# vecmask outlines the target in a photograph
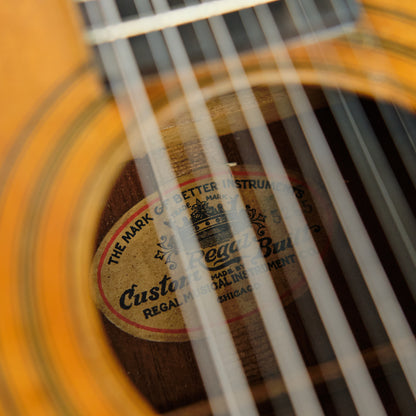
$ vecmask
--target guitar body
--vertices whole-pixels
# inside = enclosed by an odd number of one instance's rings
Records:
[[[0,76],[2,80],[0,99],[2,134],[0,149],[1,270],[0,407],[2,414],[79,415],[153,414],[153,410],[183,414],[211,414],[190,342],[156,342],[127,334],[98,311],[94,303],[89,275],[94,254],[115,223],[145,197],[132,161],[149,162],[143,146],[130,151],[116,105],[104,87],[90,51],[83,41],[81,21],[74,7],[66,1],[46,0],[40,4],[24,0],[12,8],[3,6],[0,13],[2,31]],[[327,121],[327,104],[320,89],[342,86],[347,92],[360,94],[364,101],[379,100],[392,103],[412,114],[416,108],[416,29],[416,7],[411,0],[404,0],[393,6],[388,0],[366,0],[354,32],[305,46],[296,41],[290,45],[289,52],[301,83],[306,86],[318,116]],[[194,127],[186,112],[177,76],[167,73],[162,86],[160,78],[148,76],[146,87],[177,175],[188,176],[192,167],[206,168],[206,162],[198,159],[189,166],[183,160],[186,149],[196,154],[201,150],[192,139]],[[259,51],[258,55],[244,54],[241,59],[278,149],[290,171],[299,172],[298,163],[283,132],[282,121],[294,116],[288,105],[287,113],[276,112],[271,99],[277,96],[285,106],[287,99],[281,87],[281,73],[275,68],[273,55],[266,51]],[[235,127],[224,121],[223,112],[239,117],[235,91],[224,75],[226,70],[220,61],[194,67],[197,78],[203,89],[215,126],[230,160],[240,163]],[[339,411],[328,396],[330,390],[339,389],[339,399],[348,401],[338,365],[328,356],[324,367],[310,350],[310,344],[299,309],[313,303],[313,297],[306,291],[301,293],[298,302],[287,302],[285,307],[324,410],[331,415]],[[258,357],[243,346],[248,335],[244,332],[239,341],[247,358],[242,361],[260,408],[266,414],[273,412],[264,388],[271,389],[280,409],[290,414],[292,410],[278,368],[271,366],[267,385],[261,372],[262,360],[267,362],[270,352]],[[374,346],[368,340],[359,315],[352,312],[349,318],[354,321],[360,348],[390,414],[399,412],[392,393],[378,371],[381,362],[391,360],[391,373],[400,372],[390,347],[383,345]],[[325,266],[336,276],[339,267],[330,249]],[[409,296],[399,293],[398,297],[411,321]],[[168,84],[175,101],[174,110],[168,105],[164,90]],[[191,132],[189,141],[182,145],[179,136],[178,117],[181,131]],[[328,135],[339,135],[333,121],[328,121]],[[343,293],[344,281],[333,279],[336,290]],[[256,340],[261,344],[267,335],[259,330]],[[407,286],[399,281],[394,290],[404,292]],[[250,165],[260,165],[253,156]],[[245,148],[254,146],[248,138]],[[341,156],[344,149],[335,147]],[[348,402],[345,409],[355,408]]]

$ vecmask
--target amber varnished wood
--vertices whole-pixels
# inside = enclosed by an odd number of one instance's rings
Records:
[[[84,42],[82,24],[73,3],[65,0],[45,0],[41,2],[22,1],[0,5],[0,123],[2,130],[0,145],[0,273],[2,277],[0,295],[0,413],[9,415],[87,415],[154,414],[138,390],[144,392],[160,411],[172,411],[181,406],[188,406],[188,414],[208,407],[189,343],[166,344],[134,339],[101,318],[93,303],[88,278],[94,250],[105,233],[121,215],[143,196],[130,161],[134,158],[146,163],[146,154],[140,146],[132,155],[124,136],[122,124],[114,102],[102,85],[89,48]],[[362,15],[355,30],[317,45],[291,45],[290,52],[302,84],[336,86],[371,97],[391,101],[414,111],[416,107],[416,3],[412,0],[364,0]],[[230,158],[238,157],[232,142],[233,130],[221,116],[224,111],[238,115],[238,107],[221,61],[195,68],[219,134],[225,143]],[[146,85],[169,150],[180,174],[185,174],[189,166],[179,163],[183,158],[176,119],[180,118],[184,130],[190,132],[187,144],[192,147],[197,137],[181,96],[169,107],[160,80],[148,78]],[[280,134],[280,119],[293,115],[289,105],[283,115],[272,110],[269,88],[278,93],[282,79],[268,50],[241,57],[268,123]],[[316,365],[315,358],[307,353],[308,345],[296,307],[288,311],[295,326],[314,380],[336,379],[338,370],[328,362],[326,369]],[[361,345],[373,369],[378,362],[364,336]],[[174,94],[179,88],[177,77],[167,73],[165,82]],[[258,382],[258,369],[254,366],[252,376],[257,394],[262,396],[264,385]],[[284,391],[280,378],[270,379],[277,396]],[[213,72],[223,81],[213,87]],[[333,406],[329,401],[326,409],[330,414]],[[316,100],[316,109],[321,108],[323,102]],[[390,392],[384,394],[387,408]],[[285,407],[288,401],[282,398],[281,407]],[[294,162],[288,151],[288,164]],[[343,282],[339,282],[338,291],[343,290]],[[260,71],[259,61],[267,68]]]

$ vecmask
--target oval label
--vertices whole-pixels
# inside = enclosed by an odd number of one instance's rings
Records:
[[[276,178],[268,180],[262,171],[255,168],[239,168],[233,171],[233,177],[216,174],[215,179],[207,173],[192,177],[181,178],[179,187],[175,187],[166,192],[163,205],[157,193],[140,202],[123,215],[104,238],[94,258],[92,276],[97,305],[107,318],[121,329],[136,337],[157,341],[185,341],[201,332],[197,326],[186,328],[181,311],[181,305],[196,302],[208,293],[214,292],[228,322],[236,323],[257,312],[257,306],[252,292],[260,285],[265,275],[271,275],[284,305],[288,304],[308,290],[294,248],[295,244],[299,255],[319,255],[315,247],[302,247],[302,236],[309,230],[320,248],[328,243],[308,189],[294,174],[289,174],[291,184],[289,188]],[[281,211],[276,205],[273,193],[293,191],[306,219],[308,230],[300,227],[296,235],[289,236],[283,222]],[[175,226],[182,243],[183,255],[179,252],[172,228]],[[209,282],[199,283],[202,272],[208,272],[211,278]],[[244,207],[245,221],[240,221],[236,206]],[[235,203],[239,195],[244,205]],[[168,221],[167,208],[168,203],[171,221]],[[294,215],[288,208],[285,215]],[[198,241],[196,248],[190,241]],[[192,292],[190,286],[191,280],[194,284]]]

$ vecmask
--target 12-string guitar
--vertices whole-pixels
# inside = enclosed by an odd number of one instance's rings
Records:
[[[5,415],[98,415],[140,414],[201,415],[313,414],[412,415],[416,410],[416,344],[414,339],[416,283],[416,162],[415,7],[412,1],[362,0],[206,0],[82,0],[74,4],[61,0],[25,1],[1,7],[2,34],[0,179],[1,265],[0,410]]]

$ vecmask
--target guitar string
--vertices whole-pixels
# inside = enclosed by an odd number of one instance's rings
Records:
[[[283,361],[291,371],[282,371],[284,379],[294,388],[288,391],[293,395],[300,382],[309,388],[300,394],[301,400],[296,397],[291,397],[296,408],[306,410],[306,403],[309,411],[314,407],[320,409],[316,397],[307,397],[315,394],[305,367],[301,364],[302,360],[279,299],[271,281],[262,279],[263,289],[259,289],[263,301],[269,299],[268,303],[275,311],[274,315],[280,319],[271,318],[266,326],[274,335],[271,341],[275,352],[283,357],[279,362]],[[185,52],[184,47],[176,28],[165,29],[165,40],[171,53],[174,68],[181,82],[186,98],[193,97],[192,102],[188,105],[194,117],[196,126],[201,138],[208,138],[217,137],[216,132],[211,120],[202,95]],[[226,163],[224,155],[220,153],[222,149],[217,138],[215,149],[211,146],[205,152],[209,154],[215,153],[213,160],[220,161],[223,167]],[[153,4],[157,13],[165,12],[169,6],[166,2],[154,2]],[[218,170],[214,163],[210,165],[212,171]],[[202,140],[203,147],[211,142]],[[247,222],[247,218],[238,218],[242,222]],[[250,269],[246,263],[246,268],[250,277]],[[250,228],[249,222],[245,228]],[[285,363],[291,363],[290,367]],[[319,409],[315,413],[320,414]],[[269,317],[274,316],[269,313]],[[221,189],[221,183],[218,188]],[[315,401],[314,405],[311,400]]]
[[[416,137],[416,132],[411,130],[416,130],[412,123],[396,106],[390,107],[392,106],[381,103],[377,103],[383,117],[387,122],[386,124],[391,136],[395,138],[395,144],[401,159],[403,162],[414,187],[416,187],[416,143],[411,139]]]
[[[371,242],[349,196],[342,178],[339,174],[337,166],[330,153],[326,143],[320,131],[318,135],[304,130],[305,135],[326,183],[332,199],[336,204],[336,208],[353,250],[357,259],[378,310],[390,337],[402,366],[409,369],[406,374],[410,384],[413,374],[411,358],[414,354],[414,349],[411,332],[384,271],[375,252]],[[296,103],[302,121],[303,115],[302,111],[313,111],[302,107],[305,101]],[[279,39],[278,31],[275,27],[272,34],[274,39]],[[304,94],[300,91],[292,91],[291,96],[296,99],[296,94]],[[286,48],[281,48],[282,53],[288,58]],[[262,19],[267,19],[265,12]],[[291,101],[295,104],[295,99]]]
[[[394,308],[396,313],[393,314],[393,310],[385,311],[381,317],[390,336],[394,348],[402,367],[414,396],[416,398],[416,343],[413,338],[411,330],[398,301],[394,294],[386,274],[384,273],[385,283],[390,293],[390,303],[395,303]],[[376,139],[373,132],[369,129],[364,117],[364,111],[357,100],[346,99],[340,90],[334,90],[343,105],[343,111],[351,120],[349,112],[354,113],[355,119],[360,131],[365,131],[367,140],[371,137],[373,144],[371,152],[378,155],[377,163],[381,166],[381,171],[387,170],[387,162],[384,162],[379,155],[382,151],[375,148]],[[402,210],[398,215],[403,216],[408,215],[409,217],[404,226],[412,232],[415,228],[411,222],[414,222],[411,212],[405,213]],[[357,127],[354,131],[347,128],[343,128],[343,135],[346,141],[353,140],[351,133],[357,133]],[[344,114],[338,112],[332,105],[333,111],[339,125],[341,126],[345,119]],[[394,252],[397,257],[397,252],[402,249],[402,245],[397,249],[394,248],[394,243],[398,243],[392,234],[387,233]],[[364,166],[358,166],[362,177],[364,181],[368,174]],[[312,14],[318,14],[317,9],[313,10],[306,10],[304,14],[306,20]],[[393,198],[398,205],[407,204],[403,201],[404,197],[401,198],[395,194]],[[381,186],[385,183],[393,180],[385,176],[377,182]],[[416,256],[414,252],[414,246],[409,248],[409,257],[413,257],[413,261],[416,261]],[[414,266],[410,274],[407,278],[408,281],[414,277]],[[377,207],[381,201],[372,199],[373,205]],[[371,193],[371,187],[376,186],[371,183],[367,187],[367,192]],[[354,143],[349,145],[350,152],[354,152]],[[376,305],[379,310],[384,309],[381,304],[376,302]],[[405,345],[400,345],[401,340],[409,340]],[[361,146],[365,146],[363,137],[360,137]],[[329,103],[334,104],[334,97],[330,97]],[[368,163],[376,164],[372,159],[367,159]],[[329,52],[336,56],[336,51],[332,50]],[[337,4],[334,8],[338,11],[339,3]],[[312,8],[313,4],[311,2],[307,5]],[[406,240],[406,235],[402,236],[403,240]],[[382,221],[382,225],[386,226],[385,222]],[[381,284],[378,277],[378,285]],[[298,22],[300,17],[295,18]],[[413,244],[409,241],[408,246]],[[292,13],[297,13],[294,9]],[[360,163],[356,161],[356,165]],[[323,25],[321,20],[320,24]]]
[[[216,61],[214,60],[222,59],[216,49],[215,42],[207,22],[199,22],[198,25],[194,25],[194,29],[196,34],[196,38],[200,45],[202,52],[207,56],[206,60]],[[319,334],[312,331],[308,326],[308,324],[316,330],[316,326],[311,315],[309,310],[303,312],[300,305],[297,305],[301,313],[301,318],[312,342],[312,346],[318,358],[318,362],[323,362],[327,357],[327,352],[325,357],[325,351],[320,351],[322,348],[322,338],[318,339]],[[248,36],[252,42],[253,50],[257,49],[253,41],[253,36],[255,36],[256,30],[255,26],[252,21],[244,24],[246,33],[250,33]],[[236,131],[241,130],[241,124],[232,128],[232,131]],[[337,402],[333,403],[341,410],[346,410],[345,407],[341,409],[342,405]],[[246,10],[240,14],[252,14],[250,10]],[[315,182],[309,187],[313,189],[318,184]],[[244,149],[241,149],[240,153],[244,155]],[[189,0],[185,0],[185,4],[187,4]],[[331,392],[331,384],[328,387]],[[219,96],[222,91],[218,91]],[[215,74],[210,74],[214,77],[215,77]],[[262,41],[258,42],[263,45]],[[280,113],[284,113],[283,109]],[[244,146],[240,145],[239,148]],[[243,157],[243,164],[244,162],[244,156]],[[279,113],[280,108],[278,110]]]
[[[415,248],[416,224],[413,214],[378,141],[361,104],[355,95],[346,96],[339,88],[328,90],[324,88],[324,93],[333,111],[334,116],[345,140],[347,146],[361,177],[374,208],[381,223],[415,300],[416,298],[416,283],[413,277],[416,271],[416,252]],[[295,10],[296,4],[302,4],[297,2],[290,2],[289,8],[293,16],[297,14],[294,19],[299,31],[303,31],[298,21],[310,21],[308,16],[318,14],[313,2],[306,3]],[[317,17],[317,23],[322,29],[324,25],[321,18]],[[339,2],[333,6],[337,14],[340,6]],[[372,80],[367,77],[369,86],[373,85]],[[332,50],[333,57],[337,55],[336,51]]]
[[[195,36],[195,38],[205,62],[220,62],[221,58],[218,53],[216,46],[211,34],[207,21],[203,20],[192,25]],[[224,108],[229,108],[230,103],[221,95],[225,92],[221,86],[224,80],[215,71],[209,70],[212,81],[210,96],[219,97],[220,105]],[[247,129],[247,127],[239,112],[229,112],[225,111],[223,117],[232,132],[236,132]],[[252,162],[252,156],[241,142],[237,139],[235,143],[240,154],[241,162],[230,162],[228,165],[238,166],[240,163],[247,168]],[[256,354],[262,355],[264,346],[259,344],[256,348],[256,342],[257,332],[253,325],[247,325],[248,335],[248,341]],[[261,359],[258,362],[259,368],[264,380],[270,379],[270,364]],[[264,386],[267,392],[269,398],[277,396],[271,384],[266,382]],[[279,414],[281,404],[277,404],[276,400],[270,400],[273,407],[275,414]],[[222,145],[216,140],[214,145],[221,150]],[[285,269],[281,269],[279,272],[286,277]],[[185,7],[191,2],[184,0]],[[186,35],[181,33],[182,39],[186,39]],[[279,315],[283,314],[279,305]],[[275,287],[269,287],[274,293]],[[270,280],[272,276],[268,275],[266,278]],[[262,262],[262,266],[266,266],[265,262]],[[257,280],[264,279],[258,276]],[[279,359],[284,359],[284,357],[279,357]],[[224,159],[225,164],[225,154]]]
[[[310,189],[323,185],[312,162],[312,156],[310,156],[308,148],[300,141],[302,134],[299,125],[292,120],[283,119],[282,123],[297,157],[304,177]],[[354,281],[354,277],[359,271],[353,267],[353,258],[344,259],[349,249],[346,241],[343,241],[339,233],[335,233],[331,217],[328,213],[328,206],[319,198],[313,198],[316,205],[325,229],[331,230],[331,245],[335,251],[339,245],[338,253],[341,253],[341,260],[346,260],[343,270],[345,276],[354,276],[346,279]],[[249,38],[252,43],[254,54],[256,54],[256,40],[254,36],[257,31],[262,31],[258,23],[252,10],[245,10],[239,14],[246,32],[249,32]],[[303,322],[304,320],[307,331],[309,327],[313,328],[313,320],[308,309],[300,302],[298,306]],[[311,328],[310,338],[318,345],[312,345],[319,359],[319,349],[322,345],[316,334],[313,333]],[[278,113],[284,113],[284,107],[288,103],[282,103],[275,99],[274,102]],[[374,313],[368,315],[368,306],[365,302],[360,310],[366,309],[365,319],[374,318]],[[333,404],[341,409],[339,410],[345,411],[345,403],[342,404],[337,401]],[[322,357],[318,362],[324,362],[326,358]],[[362,285],[357,289],[366,290]],[[261,65],[260,57],[258,57],[259,63]],[[258,43],[263,44],[262,39]],[[362,291],[359,298],[362,299]],[[331,385],[328,386],[331,392]],[[376,319],[378,316],[375,311]]]
[[[405,112],[396,106],[395,109],[396,112],[401,124],[403,125],[406,130],[406,135],[409,139],[410,145],[413,151],[412,154],[416,154],[416,122],[412,116],[406,112]]]
[[[385,120],[389,130],[410,177],[416,187],[416,165],[414,156],[416,153],[416,145],[413,138],[416,137],[416,134],[411,134],[410,130],[415,130],[415,124],[414,120],[410,120],[395,104],[387,106],[377,100],[375,100]],[[356,13],[348,2],[343,2],[339,0],[331,0],[334,10],[342,26],[341,27],[349,44],[351,44],[348,28],[348,15]],[[373,31],[371,20],[366,18],[366,26]],[[355,6],[360,8],[360,17],[365,16],[366,13],[364,8],[360,6]],[[367,77],[367,81],[373,86],[376,82],[372,77]],[[377,37],[373,41],[381,50],[381,43]],[[384,66],[391,68],[391,65],[384,59]],[[348,8],[347,13],[342,12]],[[350,48],[354,53],[354,47]],[[357,62],[362,62],[358,58]]]
[[[416,122],[414,118],[410,118],[408,113],[400,108],[395,104],[387,105],[377,100],[378,107],[384,119],[392,137],[395,142],[395,145],[403,163],[414,186],[416,186],[416,162],[415,158],[416,152],[416,145],[415,141],[416,135]],[[383,64],[390,69],[392,69],[392,65],[385,58]],[[379,48],[381,46],[381,42],[378,37],[373,40]],[[371,20],[367,19],[366,23],[368,27],[372,28],[373,25]],[[369,82],[374,82],[371,78]],[[410,104],[408,108],[413,108]]]
[[[345,276],[347,277],[347,282],[350,282],[350,288],[359,307],[363,319],[366,323],[366,326],[373,340],[377,340],[381,341],[380,336],[383,332],[379,327],[379,317],[375,311],[373,314],[366,303],[366,298],[363,298],[363,290],[366,291],[366,287],[362,287],[361,281],[357,279],[357,271],[353,263],[356,263],[349,257],[349,249],[347,246],[347,242],[342,238],[338,238],[333,241],[333,247],[335,251]],[[296,150],[300,145],[299,140],[295,140],[291,136],[293,146],[298,157],[302,158],[301,167],[304,171],[304,175],[308,183],[310,177],[314,176],[313,170],[309,169],[307,171],[306,166],[309,164],[307,159],[302,155],[308,152],[303,146],[298,151]],[[399,397],[401,394],[396,387],[395,389],[397,383],[389,383],[393,384],[395,392]],[[321,213],[321,217],[325,223],[327,220],[325,212]],[[319,201],[316,201],[318,208],[319,210]],[[312,180],[310,182],[314,183]]]
[[[120,108],[125,110],[126,106],[131,106],[131,110],[136,118],[136,123],[151,163],[159,184],[162,188],[166,178],[170,179],[170,187],[176,180],[170,162],[169,157],[164,150],[164,145],[145,87],[135,63],[129,46],[124,39],[115,43],[114,48],[116,60],[120,65],[119,69],[122,80],[117,80],[113,75],[110,80],[114,89],[115,97],[119,100]],[[228,329],[223,325],[217,324],[225,321],[222,311],[213,293],[207,293],[196,306],[207,341],[207,346],[212,358],[219,381],[225,393],[224,400],[231,414],[257,414],[244,374]],[[206,359],[206,352],[201,343],[191,341],[196,355],[201,367],[201,374],[205,383],[209,400],[215,414],[220,414],[224,411],[222,405],[213,400],[216,391],[209,382],[213,370]],[[119,16],[111,0],[99,3],[104,18],[111,23],[119,21]],[[137,168],[146,194],[150,193],[149,186],[146,181],[147,174],[138,163]],[[99,14],[92,4],[87,3],[90,20],[94,23],[101,20]],[[106,65],[113,66],[114,62],[108,50],[104,48],[102,57]],[[200,248],[195,236],[191,236],[189,241],[196,249]],[[154,160],[153,151],[155,147],[159,150],[158,159]],[[210,275],[203,275],[201,280],[210,283]],[[174,218],[167,204],[168,219]],[[191,290],[195,291],[195,284],[190,281]],[[125,120],[128,132],[130,120]],[[130,136],[129,140],[134,141],[138,138]],[[227,357],[227,361],[222,360],[223,354]],[[189,318],[185,309],[184,318]],[[180,249],[181,245],[180,239],[177,243]],[[181,258],[182,262],[186,264],[186,259]]]
[[[414,186],[416,186],[416,144],[414,140],[416,136],[416,124],[414,120],[409,118],[405,113],[394,104],[390,106],[383,103],[377,98],[375,101],[385,121],[387,127],[394,141],[403,163],[407,170],[408,175]],[[383,55],[384,61],[382,65],[386,68],[393,70],[392,65],[386,55]],[[366,24],[369,29],[374,31],[373,25],[370,19],[366,17]],[[378,37],[373,41],[379,49],[384,49]],[[376,82],[370,75],[367,79],[371,86]],[[334,4],[334,8],[337,12],[337,5],[340,0],[330,0]],[[352,52],[354,53],[354,47],[349,40]],[[365,17],[367,15],[363,8],[362,13]],[[346,38],[350,39],[349,34],[345,32]],[[376,96],[376,86],[374,89],[374,96]],[[356,60],[361,64],[361,59]],[[403,90],[406,87],[402,85]],[[409,107],[412,107],[408,101]],[[341,16],[338,17],[341,21]]]
[[[269,288],[263,290],[263,294],[259,295],[264,301],[268,297],[273,296],[269,303],[277,305],[273,308],[278,308],[274,316],[279,316],[281,317],[278,322],[280,326],[285,323],[286,328],[278,327],[275,322],[274,328],[268,329],[277,335],[283,331],[281,330],[288,331],[290,327],[285,318],[284,312],[276,293],[274,287],[271,282],[269,276],[268,278]],[[288,348],[281,348],[274,347],[278,350],[291,352],[291,356],[293,356],[295,352],[297,353],[295,357],[287,357],[288,354],[286,352],[286,357],[279,357],[280,361],[283,360],[286,362],[290,359],[292,370],[296,369],[296,365],[302,362],[301,357],[296,348],[296,344],[292,336],[290,339],[286,334],[286,339],[290,340],[291,344]],[[203,143],[205,146],[207,154],[211,154],[216,153],[212,159],[215,160],[221,160],[222,165],[226,164],[226,160],[224,154],[218,154],[221,150],[221,146],[217,138],[215,142],[216,151],[211,150],[213,146],[206,146],[204,140]],[[199,115],[200,112],[205,112],[204,119],[210,119],[203,97],[201,96],[199,100],[199,103],[198,107],[205,107],[202,109],[200,108],[197,110]],[[188,98],[190,94],[191,94],[200,89],[194,81],[194,85],[190,86],[187,92]],[[203,137],[208,135],[212,135],[216,134],[213,126],[211,126],[209,133],[202,131],[204,127],[200,131],[200,136]],[[177,49],[177,44],[173,44],[175,45],[170,45],[170,50],[172,51]],[[177,63],[177,67],[184,68],[184,64],[185,65],[182,61]],[[300,371],[307,372],[303,369],[294,371],[300,373],[301,375]],[[172,31],[170,31],[169,35],[167,35],[170,39],[172,36]],[[191,105],[193,109],[195,107],[194,100]],[[274,345],[280,342],[281,345],[281,341],[274,341]],[[246,269],[250,270],[249,265],[246,265]],[[303,400],[302,402],[303,404],[308,403]],[[186,63],[186,65],[190,67],[189,63]],[[212,169],[215,169],[215,166],[212,166]],[[309,387],[312,389],[312,386]],[[153,50],[156,48],[152,48]]]
[[[223,38],[222,36],[222,40],[223,42]]]
[[[343,311],[339,304],[328,275],[320,257],[316,256],[312,258],[298,258],[303,270],[322,320],[325,326],[356,406],[361,413],[383,414],[383,408],[359,351]],[[234,61],[238,59],[231,39],[222,17],[210,18],[210,24],[218,45],[230,74],[231,80],[244,78],[245,74],[242,66],[238,66]],[[268,132],[263,130],[261,136],[254,129],[251,133],[266,172],[270,175],[272,171],[279,171],[278,167],[281,163],[274,147],[270,146],[272,142]],[[296,228],[301,224],[307,228],[306,222],[300,220],[302,215],[296,202],[286,195],[287,201],[282,205],[283,196],[274,194],[279,206],[290,206],[292,212],[299,212],[291,218],[283,217],[290,234],[294,235]],[[255,119],[262,118],[261,114],[253,111],[245,111],[244,104],[240,98],[240,105],[247,121],[252,117],[253,123],[246,123],[254,125]],[[305,237],[310,245],[316,247],[309,232]],[[229,56],[233,58],[234,66],[228,65]],[[251,88],[247,79],[245,83],[246,88]],[[308,126],[314,121],[308,120]],[[284,169],[279,174],[284,174]]]
[[[416,282],[414,277],[416,270],[416,221],[402,192],[398,193],[401,189],[385,157],[383,152],[374,135],[367,133],[367,145],[362,137],[359,138],[359,144],[366,152],[367,160],[358,164],[362,172],[361,176],[369,181],[366,187],[369,194],[378,186],[382,198],[376,194],[373,198],[373,205],[382,224],[403,274],[414,299],[416,299]],[[389,108],[376,100],[379,109],[385,120],[386,125],[389,130],[412,182],[416,185],[416,149],[409,140],[410,136],[406,120],[399,116],[397,106]],[[376,179],[372,181],[365,171],[366,162],[371,166],[377,165],[378,171],[374,175]],[[349,145],[351,154],[354,150],[354,142]],[[391,67],[386,57],[384,66]],[[391,112],[395,112],[398,117],[394,119]],[[368,18],[368,25],[371,29],[371,22]],[[369,86],[375,82],[369,79]],[[376,45],[381,49],[381,45]]]
[[[416,351],[416,343],[412,342],[413,338],[412,332],[407,322],[406,318],[403,314],[399,316],[394,316],[390,325],[396,323],[402,327],[402,334],[408,332],[410,342],[401,348],[402,357],[398,357],[408,385],[401,385],[390,377],[388,370],[386,372],[391,387],[396,397],[398,405],[405,414],[409,409],[410,397],[405,391],[410,388],[409,394],[413,394],[414,398],[416,392],[415,387],[416,367],[414,363]],[[375,98],[377,106],[388,130],[401,157],[402,162],[406,162],[403,149],[408,148],[407,164],[404,164],[413,183],[416,177],[412,176],[410,159],[415,163],[415,149],[410,147],[411,137],[408,130],[411,124],[400,118],[399,111],[396,105],[389,107]],[[402,240],[398,239],[394,230],[386,230],[390,225],[390,220],[385,218],[381,223],[385,230],[390,244],[404,276],[415,300],[415,288],[414,279],[416,259],[415,250],[415,241],[406,241],[407,251],[403,248],[404,244]],[[400,187],[396,182],[388,191],[392,194],[391,198],[396,206],[401,209],[399,215],[405,219],[407,214],[409,220],[406,226],[407,235],[403,233],[399,233],[404,241],[408,235],[414,237],[415,233],[414,217],[407,205],[403,201],[404,197],[398,198],[394,193],[394,186]],[[374,134],[371,135],[372,145],[370,149],[371,155],[375,154],[374,160],[381,165],[381,172],[384,172],[385,166],[390,166],[387,161],[380,163],[380,159],[384,156],[383,152]],[[376,208],[378,217],[382,216],[384,211],[373,197],[373,204]],[[385,68],[392,69],[392,65],[387,55],[383,55],[384,60],[382,64]],[[366,15],[365,9],[363,12],[370,30],[374,30],[372,22]],[[384,49],[377,36],[375,46],[380,49]],[[369,86],[374,84],[373,80],[369,75],[368,80]],[[392,113],[396,113],[398,117],[398,122],[393,119]],[[369,193],[372,188],[372,183],[366,186]],[[352,52],[356,55],[355,48],[350,44]],[[374,97],[377,97],[375,85],[373,93]],[[353,153],[353,145],[350,145],[350,152]],[[383,177],[384,182],[388,183],[388,178]],[[390,170],[389,174],[395,179],[394,175]],[[364,68],[357,56],[357,61]],[[366,177],[365,171],[360,175]],[[395,348],[396,356],[398,353],[397,347]],[[352,103],[357,107],[356,100]],[[374,143],[379,147],[374,149]],[[337,0],[330,0],[337,3]]]
[[[392,318],[393,322],[392,323],[393,326],[396,322],[397,324],[396,319],[398,315],[394,314],[393,316],[393,314],[386,317],[391,318]],[[404,359],[405,360],[408,358],[403,354],[401,356],[402,360],[401,358],[402,364]],[[410,353],[409,351],[410,357],[412,354],[412,347],[410,344]],[[408,364],[412,364],[410,358]],[[407,334],[411,336],[411,332]],[[406,320],[405,322],[404,320],[405,325],[407,324]],[[409,372],[407,372],[408,377],[409,376]],[[398,312],[400,313],[401,311],[399,310]],[[404,328],[405,330],[408,328]],[[405,335],[407,335],[406,333],[405,331]],[[379,305],[381,304],[379,303],[378,303]],[[399,317],[400,319],[400,314]],[[390,335],[391,337],[391,332]],[[404,352],[406,352],[405,350]],[[404,357],[402,356],[404,355]]]
[[[400,108],[395,104],[390,106],[378,101],[377,102],[378,107],[395,142],[396,147],[403,163],[414,186],[416,187],[416,122],[414,118],[410,117],[408,112]],[[368,19],[367,24],[372,28],[372,22]],[[381,43],[378,38],[376,38],[375,42],[380,45]],[[389,62],[385,62],[390,69],[392,66]],[[408,108],[413,108],[410,104]]]
[[[380,324],[379,316],[375,310],[369,306],[374,304],[367,295],[363,296],[367,290],[361,279],[357,278],[359,274],[354,261],[346,240],[340,235],[335,236],[331,234],[332,245],[350,288],[368,332],[376,345],[381,345],[384,340],[384,332]],[[292,143],[292,145],[299,160],[301,168],[310,187],[317,183],[315,168],[305,155],[308,154],[308,150],[303,143],[299,140],[301,133],[289,131],[293,128],[293,123],[289,125],[287,121],[283,120],[283,123]],[[330,225],[325,211],[326,207],[319,208],[320,203],[319,199],[315,201],[321,214],[322,221],[327,229]],[[398,397],[403,393],[397,388],[397,382],[390,382]],[[253,34],[254,21],[252,18],[249,23],[245,23],[245,28],[250,27]],[[248,10],[241,13],[243,21],[247,21],[247,18],[250,13]],[[280,110],[281,105],[276,100],[276,107]],[[385,375],[391,379],[389,372]],[[401,400],[404,404],[407,400]],[[297,134],[299,137],[293,137]]]

